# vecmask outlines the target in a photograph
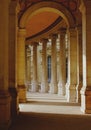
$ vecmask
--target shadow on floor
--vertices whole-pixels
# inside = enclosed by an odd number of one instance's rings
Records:
[[[20,112],[17,118],[12,124],[9,130],[91,130],[91,116],[86,115],[82,116],[84,115],[75,115],[65,114],[67,115],[63,114],[57,114],[41,113],[25,112]]]

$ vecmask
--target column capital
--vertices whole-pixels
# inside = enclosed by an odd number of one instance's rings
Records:
[[[88,7],[91,8],[91,0],[83,0],[83,1],[85,5],[87,9]]]
[[[79,9],[81,13],[82,11],[82,13],[86,11],[85,5],[83,1],[84,0],[80,0],[80,5]]]
[[[11,1],[9,5],[9,13],[12,14],[16,14],[17,2],[16,0],[15,1]]]
[[[25,46],[27,54],[28,53],[32,52],[31,51],[31,49],[28,44],[27,46]]]
[[[76,28],[69,28],[69,30],[70,36],[75,37],[77,34]]]
[[[66,28],[60,28],[58,31],[59,34],[61,35],[65,35],[67,30]]]
[[[57,39],[58,38],[58,34],[51,34],[50,33],[49,38],[53,39]]]
[[[39,45],[39,43],[35,41],[33,42],[31,42],[31,46],[35,46]]]
[[[18,36],[21,37],[25,37],[26,35],[26,29],[19,29],[18,32]]]
[[[76,31],[80,34],[82,34],[82,26],[77,26],[76,29]]]
[[[46,38],[42,38],[40,41],[40,42],[45,43],[47,43],[49,40]]]

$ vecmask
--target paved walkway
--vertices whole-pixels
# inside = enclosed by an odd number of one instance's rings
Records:
[[[27,103],[20,104],[20,111],[19,115],[15,121],[12,124],[9,130],[91,130],[91,115],[85,114],[83,114],[80,110],[80,106],[79,104],[71,103],[66,103],[64,98],[60,101],[61,98],[54,95],[54,98],[53,95],[48,96],[43,94],[39,95],[40,94],[33,94],[27,93],[27,99],[28,97]],[[63,101],[65,102],[60,102]],[[50,100],[49,98],[50,96]],[[56,101],[58,102],[55,102]]]
[[[80,104],[74,103],[67,103],[66,98],[62,96],[60,96],[56,94],[46,94],[32,93],[28,92],[27,95],[27,103],[22,103],[18,106],[20,106],[20,111],[22,112],[26,112],[41,113],[45,113],[60,114],[75,114],[79,115],[77,114],[83,115],[83,114],[80,110]]]

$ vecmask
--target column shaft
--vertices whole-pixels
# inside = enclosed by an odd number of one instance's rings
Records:
[[[38,91],[38,87],[37,76],[37,47],[38,43],[36,42],[34,42],[33,45],[33,75],[32,88],[32,92],[37,92]]]
[[[17,78],[16,80],[17,74],[17,70],[16,72],[17,68],[16,64],[17,60],[16,62],[17,58],[16,53],[17,47],[17,43],[16,39],[17,35],[17,29],[16,31],[17,26],[16,17],[17,19],[16,9],[17,3],[16,1],[12,1],[9,6],[9,91],[12,98],[11,103],[11,114],[13,119],[19,112],[18,96],[17,85]]]
[[[67,100],[70,102],[76,102],[77,100],[77,90],[76,90],[78,86],[77,85],[77,33],[75,29],[71,29],[70,28],[69,32],[70,30],[69,39],[68,52],[69,50],[68,55],[68,78],[69,82],[68,80],[68,85]]]
[[[56,50],[57,52],[56,47],[56,43],[57,35],[52,35],[52,48],[51,52],[52,50],[51,57],[51,80],[50,93],[55,93],[55,95],[58,91],[57,82],[57,59],[56,61],[57,57],[57,56],[56,52],[57,54]]]
[[[17,41],[18,39],[17,46],[17,81],[19,93],[19,101],[22,102],[26,102],[26,94],[25,79],[25,37],[26,33],[25,29],[20,29],[18,33],[18,37]]]
[[[29,46],[26,46],[26,82],[27,90],[30,90],[31,88],[30,83],[31,85],[31,50]]]
[[[77,69],[77,81],[78,85],[77,92],[77,102],[81,103],[81,96],[80,91],[82,87],[82,81],[83,83],[82,79],[83,81],[82,72],[82,28],[81,27],[77,27],[77,39],[78,51],[77,64],[78,62]]]
[[[47,47],[46,49],[47,45],[48,39],[42,39],[43,48],[42,51],[42,79],[41,88],[41,92],[48,92],[48,87],[47,74],[47,55],[46,51]]]
[[[65,38],[66,30],[64,29],[65,30],[60,30],[60,46],[59,59],[59,77],[58,90],[58,94],[63,95],[64,96],[66,92],[65,88],[66,82],[66,58],[65,45]]]

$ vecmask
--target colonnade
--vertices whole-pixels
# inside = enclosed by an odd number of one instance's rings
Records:
[[[28,74],[31,67],[31,73],[28,78],[28,81],[30,76],[30,82],[27,82],[30,84],[29,89],[29,91],[34,92],[47,93],[56,94],[64,96],[66,96],[68,102],[80,102],[81,96],[80,97],[80,93],[82,82],[78,75],[81,75],[82,77],[82,71],[79,69],[82,69],[81,63],[82,65],[82,61],[83,60],[79,61],[79,50],[82,50],[81,41],[79,38],[79,29],[81,34],[81,28],[79,27],[77,28],[67,29],[63,28],[58,30],[56,34],[49,34],[51,35],[47,38],[43,38],[40,40],[40,44],[39,42],[33,42],[29,44],[30,50],[30,60],[28,57],[28,60],[32,62],[30,66],[26,67],[27,69]],[[49,84],[48,82],[48,72],[47,57],[50,56],[51,56],[51,80]],[[51,41],[50,46],[50,54],[48,54],[48,50],[49,40]],[[41,48],[41,55],[40,57],[40,53],[39,49]],[[41,59],[40,62],[37,60]],[[79,85],[79,80],[80,80],[80,84]],[[58,43],[58,47],[57,49],[57,45]],[[26,60],[27,62],[27,58],[26,56]],[[41,43],[41,47],[40,46]]]
[[[82,15],[82,29],[78,27],[66,29],[67,41],[67,46],[68,46],[64,52],[64,42],[65,42],[64,38],[65,30],[61,30],[60,35],[60,47],[59,45],[60,50],[58,54],[57,55],[55,44],[57,36],[54,34],[50,37],[52,42],[51,49],[52,50],[51,54],[51,60],[52,58],[51,65],[51,74],[52,74],[51,78],[50,87],[48,87],[48,80],[46,74],[47,76],[47,60],[46,62],[47,56],[47,39],[43,38],[41,42],[43,46],[42,51],[42,60],[41,73],[42,77],[40,85],[40,92],[45,92],[56,93],[60,95],[65,95],[67,99],[68,102],[81,102],[81,110],[85,113],[91,113],[91,55],[90,57],[91,49],[91,1],[84,0],[84,1],[81,0],[80,10]],[[17,27],[16,16],[16,8],[17,2],[13,0],[11,1],[11,5],[10,6],[10,1],[2,0],[1,0],[0,11],[1,20],[0,21],[0,129],[7,129],[11,121],[11,119],[18,115],[19,109],[18,101],[22,102],[26,102],[26,76],[25,78],[26,73],[25,70],[26,66],[25,61],[26,61],[25,57],[26,31],[24,28],[19,28]],[[28,77],[32,83],[32,91],[38,91],[38,85],[37,87],[39,77],[37,77],[38,66],[36,66],[36,63],[38,63],[37,58],[37,48],[39,45],[38,41],[33,41],[35,42],[29,43],[33,46],[32,55],[33,55],[31,61],[30,59],[30,64],[35,65],[34,67],[33,65],[33,71],[32,71],[32,67],[27,69],[31,69],[27,72],[32,72],[33,77]],[[57,56],[59,56],[59,66],[58,73],[59,71],[59,76],[57,76]],[[67,80],[65,80],[65,70],[67,73]],[[65,53],[66,51],[66,60],[62,60],[65,59]],[[67,59],[67,67],[65,62]],[[66,70],[65,68],[67,68],[67,72]],[[27,75],[31,75],[30,73]],[[3,16],[2,14],[3,11]],[[59,77],[58,79],[56,78]]]

